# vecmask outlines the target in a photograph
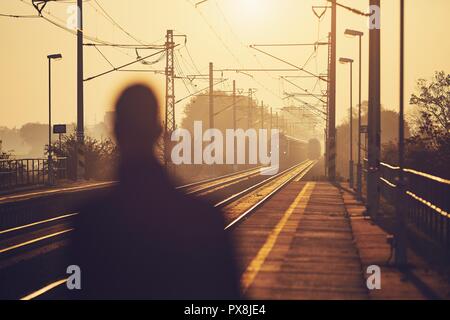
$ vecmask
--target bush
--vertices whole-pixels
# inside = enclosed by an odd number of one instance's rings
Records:
[[[118,152],[116,144],[110,139],[98,140],[91,137],[85,137],[85,152],[86,174],[86,179],[107,180],[114,179],[118,162]],[[64,137],[60,146],[59,142],[55,142],[52,147],[56,155],[60,157],[67,157],[67,177],[71,179],[76,179],[77,153],[77,145],[76,134],[74,133]]]

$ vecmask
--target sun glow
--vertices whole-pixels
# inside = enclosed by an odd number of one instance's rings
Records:
[[[243,14],[248,15],[258,15],[266,13],[267,5],[267,1],[265,0],[238,0],[240,1],[236,2],[240,4],[238,5],[241,9]]]
[[[269,15],[270,13],[269,9],[270,5],[270,0],[236,0],[232,1],[223,2],[223,7],[227,9],[231,16],[231,20],[235,22],[238,28],[252,28],[250,29],[259,28],[266,21],[268,13]]]

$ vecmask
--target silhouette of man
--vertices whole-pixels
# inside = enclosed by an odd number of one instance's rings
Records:
[[[115,133],[120,152],[119,183],[115,189],[86,206],[80,213],[76,233],[74,263],[81,267],[81,288],[79,298],[98,299],[239,299],[239,283],[233,260],[230,242],[225,232],[221,213],[199,200],[187,197],[174,189],[165,172],[156,159],[153,150],[161,131],[158,102],[152,90],[145,85],[138,84],[128,87],[117,99],[116,110]]]

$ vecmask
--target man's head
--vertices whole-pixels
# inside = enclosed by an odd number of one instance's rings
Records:
[[[115,112],[115,135],[122,154],[122,156],[131,157],[137,156],[140,154],[146,154],[151,151],[162,130],[159,115],[159,105],[156,96],[150,87],[142,84],[134,84],[125,89],[120,95],[116,103]]]

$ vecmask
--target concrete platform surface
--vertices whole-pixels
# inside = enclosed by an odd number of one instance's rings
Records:
[[[390,245],[386,241],[387,234],[370,220],[363,216],[364,206],[355,200],[353,194],[327,182],[312,182],[298,181],[289,184],[261,207],[233,231],[232,235],[236,246],[238,264],[240,265],[242,290],[249,299],[329,299],[334,300],[349,299],[353,300],[372,299],[426,299],[431,297],[415,281],[411,281],[388,261],[391,251]],[[373,273],[367,268],[373,265],[380,267],[381,289],[368,289],[367,280]]]

